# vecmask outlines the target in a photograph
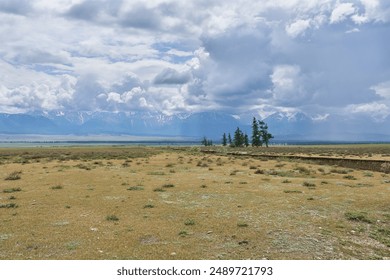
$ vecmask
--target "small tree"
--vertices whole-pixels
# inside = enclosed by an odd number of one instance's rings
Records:
[[[249,139],[247,134],[245,132],[244,139],[244,143],[245,147],[248,147],[249,145]]]
[[[223,146],[227,146],[227,140],[226,133],[224,133],[222,139],[222,144]]]
[[[213,144],[212,140],[210,140],[205,137],[204,137],[201,142],[202,145],[207,146],[212,146]]]
[[[235,147],[242,147],[244,145],[245,141],[243,132],[237,127],[237,128],[234,134],[233,143]]]
[[[228,133],[228,142],[231,147],[232,145],[232,139],[230,133]]]
[[[269,141],[270,139],[274,138],[272,134],[268,132],[268,125],[263,121],[259,121],[260,133],[262,142],[268,147]]]
[[[257,147],[262,145],[261,140],[261,135],[259,129],[259,124],[255,117],[253,117],[252,128],[252,146]]]

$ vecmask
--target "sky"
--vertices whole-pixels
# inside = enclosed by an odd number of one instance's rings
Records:
[[[57,111],[160,112],[168,115],[212,111],[224,112],[237,116],[256,115],[264,118],[276,112],[292,113],[303,112],[319,122],[336,115],[345,118],[364,117],[383,123],[390,114],[390,0],[231,0],[130,0],[0,0],[0,113],[26,113],[34,111]]]

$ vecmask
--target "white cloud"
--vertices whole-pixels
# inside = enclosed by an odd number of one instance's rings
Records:
[[[388,99],[390,100],[390,81],[386,81],[370,88],[371,89],[375,91],[375,93],[383,98]]]
[[[302,75],[300,67],[296,65],[278,65],[274,67],[273,72],[270,76],[271,80],[273,84],[272,93],[274,100],[277,104],[286,105],[295,105],[298,103],[303,101],[303,99],[307,98],[307,93],[304,87],[305,83],[305,79]]]
[[[54,1],[34,0],[26,1],[3,1],[0,7],[0,86],[1,90],[0,111],[17,111],[61,109],[70,110],[161,110],[166,113],[208,110],[225,110],[238,115],[250,108],[262,105],[269,106],[276,110],[309,108],[313,100],[326,106],[342,106],[367,102],[370,87],[380,97],[388,99],[388,83],[377,84],[379,74],[382,80],[390,70],[387,61],[387,28],[382,22],[389,22],[390,6],[389,1],[369,0],[338,1],[334,0],[274,0],[254,1],[250,0],[224,1],[219,0],[197,1],[157,0],[153,1],[65,0]],[[348,36],[344,33],[355,33]]]
[[[349,105],[345,108],[346,113],[359,114],[367,115],[377,121],[382,121],[386,119],[390,114],[390,109],[386,104],[377,102],[370,102],[372,103],[360,104],[353,104]]]
[[[353,3],[339,3],[336,7],[332,12],[330,18],[330,23],[336,23],[340,22],[344,20],[350,16],[354,14],[355,14],[356,10]]]
[[[294,38],[302,34],[309,28],[311,24],[309,19],[305,20],[300,19],[287,26],[286,27],[286,31],[288,35]]]

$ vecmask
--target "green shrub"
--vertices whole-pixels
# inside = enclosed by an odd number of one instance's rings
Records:
[[[9,175],[5,177],[5,180],[17,180],[21,179],[21,176],[20,176],[22,172],[20,171],[15,171],[9,174]]]
[[[117,221],[120,219],[115,215],[108,215],[107,217],[106,215],[106,220],[109,221]]]

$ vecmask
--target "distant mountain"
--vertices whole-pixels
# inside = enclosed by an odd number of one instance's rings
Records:
[[[172,137],[187,137],[199,139],[205,136],[216,141],[221,140],[223,133],[231,133],[232,137],[237,127],[251,136],[251,122],[229,114],[218,112],[208,112],[189,114],[166,115],[161,113],[137,112],[57,112],[36,112],[29,114],[0,114],[0,134],[31,134],[54,135],[122,135]],[[338,116],[329,116],[321,119],[312,117],[302,112],[288,113],[279,112],[268,116],[265,120],[271,133],[275,136],[274,141],[285,141],[289,140],[300,141],[390,141],[390,117],[382,122],[378,122],[365,118],[356,118],[342,119]]]

